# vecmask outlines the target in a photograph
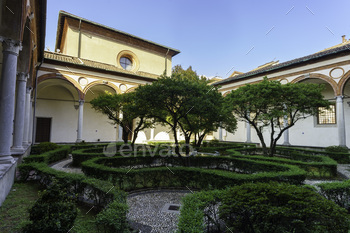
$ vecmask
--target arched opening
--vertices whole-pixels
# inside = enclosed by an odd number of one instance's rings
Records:
[[[57,142],[74,142],[76,139],[76,135],[78,111],[77,111],[79,104],[79,93],[72,83],[71,83],[58,77],[43,80],[38,84],[36,110],[36,142],[48,141]]]
[[[326,76],[318,74],[311,74],[307,76],[302,76],[295,80],[293,80],[293,83],[297,82],[304,83],[312,83],[322,85],[324,86],[324,90],[322,92],[323,97],[329,101],[331,105],[329,109],[319,108],[318,112],[315,116],[307,118],[298,122],[290,131],[290,143],[293,145],[304,145],[306,144],[310,146],[334,145],[338,145],[337,113],[336,101],[336,97],[338,90],[337,86],[333,80]]]
[[[83,130],[83,139],[90,142],[105,141],[116,141],[117,138],[118,126],[114,125],[112,121],[108,119],[108,117],[99,112],[92,108],[92,106],[90,103],[91,100],[98,97],[101,94],[108,92],[114,94],[116,93],[116,90],[110,86],[103,84],[98,84],[89,87],[85,93],[84,113]]]
[[[346,136],[346,144],[349,148],[350,142],[350,127],[349,123],[350,119],[349,120],[350,112],[350,78],[348,78],[344,83],[344,84],[342,88],[343,103],[344,109],[344,116]]]

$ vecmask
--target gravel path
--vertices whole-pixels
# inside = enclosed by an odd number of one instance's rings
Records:
[[[50,165],[53,169],[66,172],[69,173],[78,173],[83,174],[83,173],[80,168],[74,168],[70,167],[70,165],[72,162],[72,156],[70,155],[69,154],[69,158],[65,160],[60,161],[51,165]]]
[[[128,219],[141,224],[148,226],[149,229],[139,229],[142,233],[146,232],[157,233],[163,233],[174,232],[177,228],[178,217],[180,212],[178,211],[169,211],[167,207],[171,204],[180,205],[182,196],[183,197],[190,192],[186,191],[157,191],[134,194],[128,196],[127,201],[129,208]],[[149,230],[151,226],[152,230]]]

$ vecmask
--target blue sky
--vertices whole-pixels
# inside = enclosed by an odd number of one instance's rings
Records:
[[[53,50],[55,45],[58,15],[60,9],[76,15],[173,48],[179,49],[181,53],[173,58],[173,65],[179,64],[186,68],[191,65],[199,75],[227,77],[235,70],[246,72],[272,60],[278,60],[282,62],[308,55],[340,43],[342,34],[350,38],[350,22],[349,18],[350,0],[269,0],[265,1],[253,0],[220,0],[216,1],[198,0],[98,0],[62,0],[58,1],[48,0],[46,42],[46,46]]]

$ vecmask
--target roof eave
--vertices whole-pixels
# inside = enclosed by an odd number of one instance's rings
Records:
[[[49,58],[45,58],[45,63],[49,63],[50,64],[66,66],[69,65],[69,67],[91,71],[92,71],[109,74],[113,75],[117,75],[129,78],[141,80],[148,81],[152,82],[157,80],[158,79],[154,78],[142,76],[135,74],[131,74],[115,71],[108,70],[94,67],[87,66],[80,64],[75,64],[67,62]]]

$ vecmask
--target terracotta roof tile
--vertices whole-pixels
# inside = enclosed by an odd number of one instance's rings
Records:
[[[45,59],[49,59],[59,61],[76,65],[83,67],[95,68],[101,70],[110,71],[114,72],[127,74],[136,76],[149,78],[154,79],[156,79],[160,76],[153,74],[149,73],[140,71],[136,72],[128,71],[109,64],[93,61],[86,59],[71,56],[63,54],[45,51],[44,56]]]
[[[242,74],[227,78],[221,81],[215,83],[214,85],[220,85],[224,84],[229,83],[232,81],[247,78],[255,75],[262,74],[266,72],[277,70],[283,68],[297,64],[298,64],[323,57],[334,54],[338,53],[349,50],[348,51],[350,54],[350,42],[346,42],[329,48],[313,54],[299,58],[288,61],[271,66],[263,67],[259,69],[255,69],[251,71]]]

